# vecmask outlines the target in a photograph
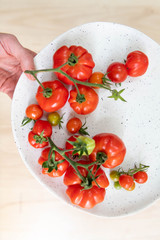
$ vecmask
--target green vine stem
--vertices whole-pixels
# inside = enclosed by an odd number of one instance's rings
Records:
[[[130,168],[127,172],[125,171],[121,168],[118,170],[118,174],[120,175],[125,174],[132,176],[136,173],[140,171],[147,171],[149,167],[150,166],[145,165],[140,163],[138,168],[135,164],[135,167],[131,169]]]

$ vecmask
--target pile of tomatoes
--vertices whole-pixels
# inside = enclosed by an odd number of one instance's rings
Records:
[[[66,128],[71,135],[66,141],[65,149],[58,148],[51,138],[52,136],[52,128],[58,124],[61,129],[64,117],[59,115],[58,110],[65,106],[67,100],[75,113],[82,115],[91,114],[97,107],[99,99],[96,89],[102,86],[112,92],[112,96],[116,101],[118,97],[122,100],[124,100],[117,91],[110,88],[111,83],[121,83],[129,76],[135,77],[143,75],[146,71],[148,67],[148,59],[146,55],[139,51],[134,51],[128,55],[125,63],[114,62],[107,68],[107,72],[104,74],[100,72],[92,72],[95,65],[91,54],[87,50],[80,46],[70,46],[72,47],[63,46],[57,50],[53,56],[53,71],[56,73],[58,80],[49,81],[40,83],[35,74],[41,70],[35,71],[26,71],[34,76],[40,85],[37,90],[36,96],[37,104],[32,104],[27,107],[26,112],[26,116],[22,123],[23,126],[33,120],[34,124],[32,129],[28,134],[28,142],[35,148],[44,148],[37,162],[42,166],[42,173],[52,177],[59,177],[64,175],[63,181],[67,188],[66,192],[72,203],[84,208],[91,208],[104,200],[109,181],[104,170],[106,168],[112,169],[118,166],[123,162],[126,152],[126,147],[122,140],[116,135],[109,133],[99,133],[91,138],[87,132],[87,128],[78,117],[74,117],[68,120],[66,124]],[[137,176],[131,177],[129,174],[121,174],[117,171],[117,183],[126,189],[123,185],[124,179],[124,175],[136,180]],[[74,85],[69,94],[66,85]],[[44,111],[47,112],[47,119],[42,120]],[[137,175],[142,171],[137,171]],[[111,179],[114,177],[112,172]]]

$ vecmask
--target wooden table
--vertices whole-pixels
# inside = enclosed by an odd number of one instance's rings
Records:
[[[152,206],[140,212],[135,215],[116,219],[105,219],[92,216],[77,210],[65,204],[51,194],[37,182],[27,169],[21,159],[13,139],[11,125],[11,101],[8,96],[0,93],[0,154],[1,152],[0,162],[0,240],[33,240],[37,239],[80,240],[95,240],[99,239],[104,240],[115,240],[119,239],[128,240],[160,240],[160,229],[159,225],[160,217],[160,201],[155,202]],[[135,28],[143,32],[159,43],[160,43],[160,30],[159,26],[160,20],[160,0],[141,0],[143,1],[136,0],[132,1],[124,0],[119,1],[97,0],[92,0],[88,1],[84,0],[79,1],[69,0],[50,0],[46,1],[40,0],[18,0],[14,1],[8,0],[0,0],[0,31],[15,34],[23,46],[38,52],[60,34],[74,27],[88,22],[103,21],[115,22],[127,25]]]

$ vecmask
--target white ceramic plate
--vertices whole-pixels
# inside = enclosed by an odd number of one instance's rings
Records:
[[[94,208],[90,210],[83,210],[89,213],[100,216],[109,217],[115,217],[127,215],[135,212],[148,206],[160,197],[160,189],[159,185],[160,181],[160,145],[160,91],[160,69],[159,65],[160,53],[160,46],[151,39],[142,33],[132,28],[126,26],[113,23],[101,22],[94,22],[74,28],[56,38],[35,57],[35,64],[37,69],[48,68],[52,68],[53,61],[52,57],[55,51],[63,45],[71,46],[72,45],[80,45],[87,49],[92,55],[95,62],[95,66],[94,71],[101,71],[105,73],[108,65],[114,61],[119,61],[123,62],[129,52],[136,50],[140,50],[147,54],[149,61],[149,68],[144,76],[136,78],[130,78],[129,76],[119,89],[125,88],[123,96],[127,101],[127,103],[107,98],[110,94],[104,89],[99,90],[100,103],[94,113],[86,117],[89,133],[93,136],[98,133],[105,132],[110,132],[119,136],[125,143],[127,150],[126,156],[122,166],[125,170],[134,167],[134,163],[142,163],[150,166],[148,172],[149,178],[147,183],[142,185],[136,184],[136,188],[132,193],[125,190],[118,191],[114,189],[112,182],[110,180],[110,186],[106,191],[105,201]],[[27,137],[32,124],[21,127],[22,120],[25,115],[25,110],[28,105],[36,102],[35,97],[38,85],[35,81],[28,80],[26,76],[22,74],[15,90],[12,105],[12,125],[15,141],[23,161],[31,172],[44,186],[61,199],[70,204],[69,200],[65,193],[66,188],[63,184],[63,177],[59,178],[51,178],[41,173],[41,166],[37,163],[41,150],[35,149],[28,144]],[[63,129],[59,131],[57,127],[53,128],[53,139],[59,147],[64,147],[65,141],[69,136],[65,128],[65,122],[72,116],[76,116],[67,103],[64,108],[58,112],[61,114],[65,112]],[[56,79],[55,75],[51,73],[40,73],[38,76],[41,81]],[[109,176],[109,169],[105,171]],[[83,121],[85,117],[79,116]]]

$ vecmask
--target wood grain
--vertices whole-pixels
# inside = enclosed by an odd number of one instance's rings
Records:
[[[53,239],[78,240],[82,239],[91,240],[95,240],[99,239],[106,240],[115,240],[119,239],[128,240],[160,240],[160,235],[159,221],[160,217],[160,201],[135,215],[117,219],[105,219],[89,215],[80,211],[78,211],[62,202],[50,193],[34,179],[22,161],[18,152],[12,135],[11,122],[11,100],[4,94],[0,92],[0,106],[1,110],[0,115],[0,189],[0,240],[14,240]],[[160,30],[159,26],[160,20],[160,0],[155,0],[129,1],[125,0],[117,1],[99,0],[88,1],[84,0],[78,1],[50,0],[46,1],[40,0],[29,1],[21,0],[14,1],[8,0],[0,0],[0,31],[12,33],[17,36],[23,46],[38,52],[56,37],[60,34],[74,27],[88,22],[103,21],[115,22],[127,25],[135,28],[143,32],[159,43],[160,43]]]

